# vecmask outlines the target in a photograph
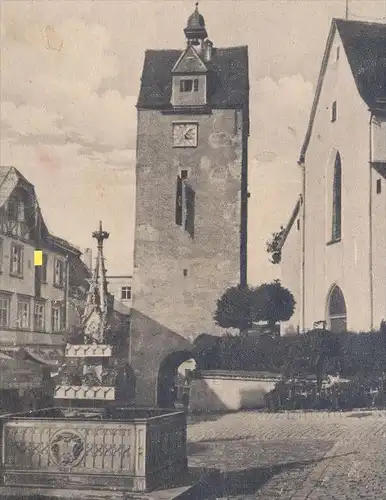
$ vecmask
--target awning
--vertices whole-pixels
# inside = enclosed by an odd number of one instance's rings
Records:
[[[62,365],[64,361],[65,350],[65,346],[61,347],[54,347],[50,346],[44,347],[35,346],[33,347],[23,347],[26,354],[34,360],[43,365],[48,366],[57,367]]]
[[[30,362],[9,358],[0,357],[0,390],[15,389],[37,388],[42,387],[44,375],[43,372],[43,367],[38,365],[37,363]]]

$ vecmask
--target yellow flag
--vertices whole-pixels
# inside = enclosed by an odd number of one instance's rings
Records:
[[[42,250],[35,250],[34,253],[34,266],[42,266],[43,262],[43,254]]]

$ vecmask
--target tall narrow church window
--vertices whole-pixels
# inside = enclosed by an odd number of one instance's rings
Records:
[[[335,122],[337,118],[337,103],[335,100],[332,104],[331,119],[332,122]]]
[[[342,207],[342,179],[341,164],[341,160],[339,151],[336,156],[334,168],[333,193],[332,221],[332,241],[341,239],[341,229]]]

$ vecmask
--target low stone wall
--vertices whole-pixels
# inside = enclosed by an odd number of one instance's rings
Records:
[[[263,372],[214,371],[201,372],[191,383],[189,406],[191,411],[220,411],[261,408],[265,406],[264,396],[274,388],[276,384],[282,377],[278,374]]]

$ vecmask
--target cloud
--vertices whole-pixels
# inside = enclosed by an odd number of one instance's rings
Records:
[[[101,217],[112,234],[110,245],[110,261],[115,263],[111,272],[128,272],[131,268],[131,259],[120,249],[132,247],[135,170],[136,96],[123,96],[115,88],[101,90],[104,81],[118,77],[121,63],[113,50],[108,29],[97,22],[87,22],[79,18],[50,19],[47,8],[42,17],[34,11],[28,18],[6,8],[1,17],[1,59],[2,63],[1,86],[1,163],[15,165],[35,186],[49,229],[83,247],[92,245],[91,232]]]
[[[99,93],[100,86],[104,79],[116,76],[119,72],[119,59],[110,52],[109,37],[106,28],[98,24],[87,24],[80,20],[68,19],[56,26],[33,23],[27,28],[23,26],[23,20],[19,17],[3,20],[4,33],[2,37],[2,80],[1,91],[3,102],[1,113],[2,119],[15,132],[30,136],[35,134],[52,136],[53,132],[65,136],[67,142],[78,142],[82,145],[106,145],[110,150],[134,147],[135,129],[135,97],[124,97],[114,89]]]
[[[252,109],[252,121],[251,134],[256,130],[256,138],[252,151],[253,156],[260,161],[271,161],[277,157],[292,158],[296,162],[304,136],[309,116],[310,109],[314,92],[312,83],[306,81],[300,74],[285,76],[277,80],[267,77],[259,80],[251,85],[251,102],[255,103]]]
[[[63,132],[57,127],[56,122],[60,116],[54,113],[49,113],[45,107],[27,106],[16,106],[13,102],[7,101],[3,101],[1,104],[1,118],[2,124],[5,128],[4,133],[8,130],[12,130],[17,136],[43,136],[58,137],[63,135]]]
[[[301,188],[301,179],[297,161],[307,125],[313,94],[313,85],[297,74],[285,76],[276,80],[269,77],[257,80],[251,87],[252,112],[250,157],[249,168],[249,188],[251,195],[249,202],[249,254],[248,277],[253,284],[279,277],[280,268],[269,264],[266,243],[272,233],[287,223]]]

